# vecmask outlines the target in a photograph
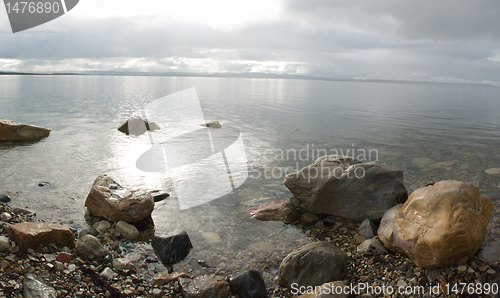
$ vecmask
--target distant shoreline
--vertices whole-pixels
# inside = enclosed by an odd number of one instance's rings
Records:
[[[279,74],[257,73],[174,73],[162,73],[140,72],[126,73],[128,72],[108,72],[104,71],[84,73],[72,73],[68,72],[56,73],[40,73],[18,72],[4,72],[0,71],[0,75],[25,75],[44,76],[61,75],[84,76],[150,76],[191,77],[205,77],[228,78],[244,78],[267,79],[288,79],[311,80],[329,81],[348,82],[379,83],[408,84],[425,84],[448,85],[461,85],[487,87],[500,87],[492,84],[472,83],[447,82],[429,81],[399,80],[373,79],[334,78],[302,75]]]

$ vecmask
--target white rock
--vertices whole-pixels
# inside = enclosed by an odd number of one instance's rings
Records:
[[[109,221],[105,220],[97,222],[93,225],[93,226],[95,230],[97,230],[100,234],[103,233],[111,227],[112,225]]]
[[[11,214],[6,212],[5,212],[0,215],[0,219],[5,222],[9,222],[12,218]]]
[[[68,271],[71,272],[75,271],[76,269],[76,265],[74,264],[70,264],[68,267]]]
[[[124,221],[119,221],[116,225],[116,230],[124,237],[128,239],[133,240],[137,238],[140,234],[136,227]]]
[[[128,259],[124,258],[116,258],[114,259],[113,260],[113,267],[120,270],[130,270],[136,267],[135,266],[135,265],[131,263]]]
[[[111,279],[113,276],[113,270],[111,268],[107,267],[100,273],[100,277],[107,279]]]

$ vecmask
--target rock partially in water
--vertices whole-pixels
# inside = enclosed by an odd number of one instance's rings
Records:
[[[398,212],[392,209],[387,212],[382,221],[378,231],[378,236],[385,246],[391,250],[406,254],[418,267],[431,268],[445,267],[458,262],[464,262],[471,258],[480,248],[485,238],[486,229],[492,210],[492,204],[488,197],[481,195],[478,189],[470,183],[446,180],[415,190]]]
[[[0,141],[12,141],[10,142],[19,141],[28,141],[37,140],[49,136],[51,130],[49,129],[37,126],[25,124],[10,120],[0,118]]]
[[[500,262],[500,240],[488,244],[488,245],[483,246],[479,252],[478,251],[477,257],[482,261],[489,264],[495,264],[495,265]]]
[[[80,238],[78,242],[77,241],[76,249],[79,254],[83,256],[91,256],[104,257],[108,252],[100,242],[97,238],[91,235],[85,235],[84,237]]]
[[[150,216],[154,208],[154,200],[150,193],[138,191],[128,191],[123,189],[111,178],[104,174],[97,177],[93,184],[86,200],[85,205],[94,216],[102,217],[111,222],[116,222],[122,220],[131,223],[139,221]]]
[[[179,233],[171,235],[163,236],[154,236],[152,240],[152,246],[156,254],[164,266],[168,267],[181,261],[188,255],[190,251],[193,247],[187,232],[184,231]]]
[[[375,237],[377,229],[374,223],[368,219],[365,219],[360,225],[358,231],[361,236],[363,236],[368,239]]]
[[[224,277],[211,274],[212,275],[205,275],[199,276],[193,279],[181,278],[179,280],[185,298],[222,298],[229,297],[230,293],[230,288],[229,284]]]
[[[258,220],[265,221],[283,221],[288,223],[297,220],[299,217],[299,213],[295,209],[292,203],[281,200],[277,200],[268,202],[249,209],[250,216]]]
[[[340,280],[342,276],[342,272],[347,262],[347,255],[341,250],[335,246],[325,241],[321,241],[308,244],[292,252],[284,258],[280,266],[277,280],[280,285],[290,288],[293,283],[297,283],[300,286],[317,286],[333,280]]]
[[[0,236],[0,252],[4,252],[9,251],[9,249],[11,248],[10,239],[4,236]]]
[[[11,201],[11,199],[8,195],[4,194],[0,194],[0,202],[5,203],[7,203]]]
[[[219,121],[215,120],[211,120],[213,121],[206,121],[205,124],[202,124],[200,125],[208,127],[213,128],[221,128],[222,126]]]
[[[134,240],[138,238],[140,234],[140,233],[135,226],[124,221],[118,221],[115,228],[123,237],[130,240]]]
[[[234,277],[230,278],[229,282],[232,293],[237,295],[241,298],[267,298],[268,296],[265,284],[259,272],[255,270],[249,270],[244,272],[243,272]]]
[[[119,131],[128,135],[138,136],[143,134],[144,132],[148,131],[152,131],[159,130],[160,128],[156,123],[145,120],[138,116],[134,115],[125,121],[118,129]]]
[[[357,248],[358,255],[359,254],[372,254],[376,255],[387,254],[388,252],[387,250],[378,239],[371,238],[373,239],[368,239],[361,243]]]
[[[10,226],[10,236],[22,250],[26,250],[30,248],[34,248],[40,244],[44,244],[55,243],[72,248],[75,247],[74,239],[74,235],[69,226],[39,222],[26,222],[24,223],[14,224]]]
[[[108,280],[112,278],[114,273],[112,269],[108,267],[104,268],[102,272],[98,275],[101,277],[105,279],[109,279]]]
[[[380,219],[386,210],[399,203],[405,202],[407,198],[407,191],[403,183],[403,171],[388,165],[374,162],[363,162],[359,160],[337,155],[330,155],[321,157],[299,172],[287,175],[284,180],[284,184],[305,207],[310,212],[316,214],[325,214],[337,216],[360,222],[366,219]]]
[[[151,194],[153,197],[155,203],[163,200],[170,196],[169,193],[168,193],[161,191],[152,191]]]
[[[24,276],[23,285],[23,292],[24,298],[56,298],[57,294],[56,290],[50,286],[47,285],[35,278],[34,274],[29,273]]]

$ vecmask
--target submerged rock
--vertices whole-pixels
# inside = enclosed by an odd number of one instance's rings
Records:
[[[23,285],[23,292],[24,298],[56,298],[57,294],[56,290],[50,286],[47,285],[36,279],[34,275],[29,273],[24,276]]]
[[[182,278],[178,279],[183,291],[184,297],[189,298],[222,298],[229,297],[230,293],[230,288],[229,284],[224,277],[211,274],[212,275],[207,275],[199,276],[193,279]]]
[[[147,131],[152,131],[159,130],[160,128],[156,123],[145,120],[138,116],[134,115],[125,121],[118,129],[119,131],[128,135],[138,136],[142,134]]]
[[[321,157],[299,172],[287,175],[284,180],[284,184],[305,207],[310,213],[332,215],[342,217],[354,221],[362,221],[366,219],[380,219],[386,210],[399,203],[404,203],[408,195],[403,182],[403,171],[388,165],[375,162],[366,162],[338,155],[330,155]]]
[[[276,200],[274,201],[268,202],[249,209],[250,216],[258,220],[265,221],[275,221],[293,222],[299,218],[299,213],[295,209],[292,203],[281,200]]]
[[[110,177],[104,174],[97,177],[93,184],[85,202],[85,205],[94,216],[102,217],[113,223],[121,220],[131,223],[139,221],[150,216],[154,208],[154,200],[150,193],[137,191],[129,191],[124,189]]]
[[[14,224],[10,226],[10,236],[22,250],[26,250],[29,248],[34,248],[40,244],[44,244],[55,243],[72,248],[75,247],[74,239],[74,235],[69,226],[39,222],[26,222],[24,223]]]
[[[297,283],[300,286],[317,286],[333,280],[340,280],[342,276],[342,272],[347,262],[347,255],[341,250],[335,246],[327,242],[322,241],[308,244],[292,252],[284,258],[280,265],[279,272],[277,280],[280,285],[290,288],[293,283]]]
[[[168,267],[183,260],[189,253],[193,247],[187,232],[184,231],[177,234],[165,236],[154,236],[152,240],[152,246],[156,254],[164,266]]]
[[[49,129],[37,126],[25,124],[10,120],[0,118],[0,141],[24,141],[37,140],[49,136],[51,130]]]
[[[428,268],[446,267],[453,264],[467,261],[479,250],[485,238],[486,229],[492,210],[492,204],[488,197],[480,194],[478,188],[469,183],[447,180],[415,190],[399,211],[392,209],[388,211],[382,220],[378,232],[378,236],[385,246],[391,250],[406,254],[417,266]]]
[[[232,293],[236,294],[241,298],[267,298],[268,296],[265,284],[259,272],[255,270],[249,270],[244,272],[243,272],[234,277],[230,278],[229,282]]]

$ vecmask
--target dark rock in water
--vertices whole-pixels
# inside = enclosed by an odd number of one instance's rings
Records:
[[[284,180],[284,184],[301,203],[305,206],[306,210],[314,214],[323,214],[337,216],[360,222],[366,219],[380,219],[385,211],[398,204],[405,202],[408,196],[403,181],[403,171],[388,165],[375,162],[367,162],[339,155],[329,155],[321,157],[311,164],[296,173],[288,174]]]
[[[11,201],[10,197],[4,194],[0,194],[0,202],[7,203]]]
[[[199,276],[193,279],[185,278],[180,278],[179,283],[181,286],[183,291],[184,297],[189,298],[222,298],[229,297],[230,293],[230,288],[229,284],[224,277],[215,275],[205,275]]]
[[[35,278],[33,274],[29,273],[24,276],[23,285],[23,294],[25,298],[57,298],[57,293],[55,289],[43,283]]]
[[[368,219],[365,219],[360,225],[359,229],[359,233],[360,235],[365,237],[368,239],[375,237],[375,236],[377,232],[377,228],[373,223],[373,222]]]
[[[50,183],[48,182],[42,182],[38,183],[38,186],[42,187],[46,186],[50,186]]]
[[[150,193],[153,197],[155,203],[163,200],[170,196],[168,193],[160,191],[154,191]]]
[[[160,260],[166,267],[168,267],[181,261],[188,255],[190,251],[193,247],[187,232],[183,231],[183,232],[170,236],[154,236],[152,240],[152,246]]]
[[[265,284],[259,272],[255,270],[250,270],[245,272],[241,273],[235,277],[230,279],[229,283],[232,292],[237,295],[241,298],[266,298],[268,297]]]
[[[132,116],[123,123],[118,129],[121,132],[126,134],[127,135],[131,135],[138,136],[142,134],[147,131],[152,131],[159,130],[160,128],[156,123],[145,120],[138,116]]]

